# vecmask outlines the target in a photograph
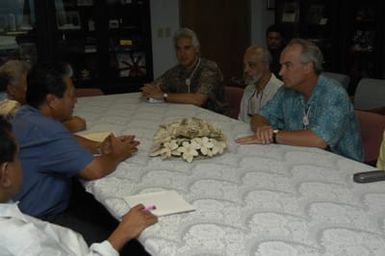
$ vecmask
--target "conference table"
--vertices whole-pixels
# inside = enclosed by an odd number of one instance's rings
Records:
[[[85,183],[86,190],[91,193],[117,218],[123,215],[130,207],[123,198],[132,195],[167,190],[174,190],[195,207],[196,211],[160,217],[158,223],[144,230],[138,239],[150,254],[155,256],[232,255],[284,256],[299,255],[347,255],[352,256],[385,255],[385,182],[362,184],[354,183],[352,177],[353,173],[372,170],[372,167],[320,149],[273,144],[267,145],[239,145],[233,142],[235,138],[250,134],[249,124],[188,104],[150,103],[144,102],[139,93],[131,93],[79,98],[74,114],[86,118],[88,129],[83,133],[110,131],[117,135],[134,134],[141,144],[137,153],[120,164],[115,172],[101,179]],[[211,158],[196,160],[190,163],[178,158],[165,159],[149,156],[154,134],[160,125],[182,117],[197,117],[208,121],[223,131],[228,138],[228,148],[224,154]]]

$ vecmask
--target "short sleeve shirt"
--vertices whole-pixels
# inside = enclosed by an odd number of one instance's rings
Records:
[[[281,87],[272,99],[261,109],[260,114],[266,118],[274,128],[291,131],[304,129],[306,124],[305,119],[308,120],[307,128],[324,140],[329,146],[331,151],[346,157],[359,161],[363,161],[363,152],[362,143],[356,118],[352,104],[345,90],[334,81],[320,75],[311,96],[306,103],[302,94],[289,88]]]
[[[157,79],[154,82],[159,83],[163,91],[169,93],[199,93],[208,96],[208,99],[203,107],[219,113],[224,113],[225,109],[224,98],[225,100],[224,91],[223,75],[218,66],[215,62],[201,58],[195,71],[185,69],[182,65],[178,65],[170,69]],[[190,79],[190,86],[185,80]]]
[[[22,190],[14,199],[20,201],[19,206],[23,212],[33,216],[40,217],[57,214],[63,211],[67,208],[69,202],[71,191],[71,177],[79,174],[93,159],[93,155],[79,144],[71,133],[59,122],[51,118],[46,117],[36,109],[25,104],[18,112],[12,121],[13,130],[20,148],[20,155],[23,171],[23,181]]]

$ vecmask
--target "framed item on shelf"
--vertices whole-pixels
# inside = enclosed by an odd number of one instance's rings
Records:
[[[141,77],[145,76],[147,71],[146,72],[145,54],[142,52],[127,52],[125,53],[118,53],[116,54],[116,58],[118,63],[119,75],[121,77]]]
[[[299,16],[299,6],[297,2],[287,2],[284,6],[282,15],[281,22],[293,23],[298,22]]]
[[[70,29],[76,30],[81,29],[81,23],[80,19],[79,12],[75,11],[70,11],[66,12],[57,12],[57,26],[59,30],[72,30]]]
[[[119,20],[115,19],[111,19],[113,20],[109,20],[109,27],[110,29],[114,29],[119,28]]]

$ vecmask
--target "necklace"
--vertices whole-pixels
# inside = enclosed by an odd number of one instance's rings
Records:
[[[188,93],[190,93],[190,90],[191,80],[195,73],[197,69],[200,64],[201,59],[199,58],[198,57],[198,61],[190,75],[185,81],[186,86],[187,84],[188,89]]]

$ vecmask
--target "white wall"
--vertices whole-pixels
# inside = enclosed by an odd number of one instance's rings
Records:
[[[267,0],[251,0],[251,44],[258,44],[264,46],[266,46],[265,36],[265,32],[268,27],[272,24],[274,23],[274,10],[268,10],[267,7]]]
[[[152,42],[154,76],[156,78],[169,68],[176,64],[176,60],[172,36],[179,27],[180,26],[179,11],[179,0],[150,0],[151,16]],[[265,46],[265,31],[267,27],[274,23],[274,10],[267,10],[267,0],[250,0],[251,4],[251,44],[260,44]]]
[[[180,24],[179,13],[179,0],[150,0],[151,18],[152,42],[153,60],[154,78],[156,78],[160,75],[165,71],[176,64],[176,60],[175,53],[172,36],[177,29],[179,29]]]

